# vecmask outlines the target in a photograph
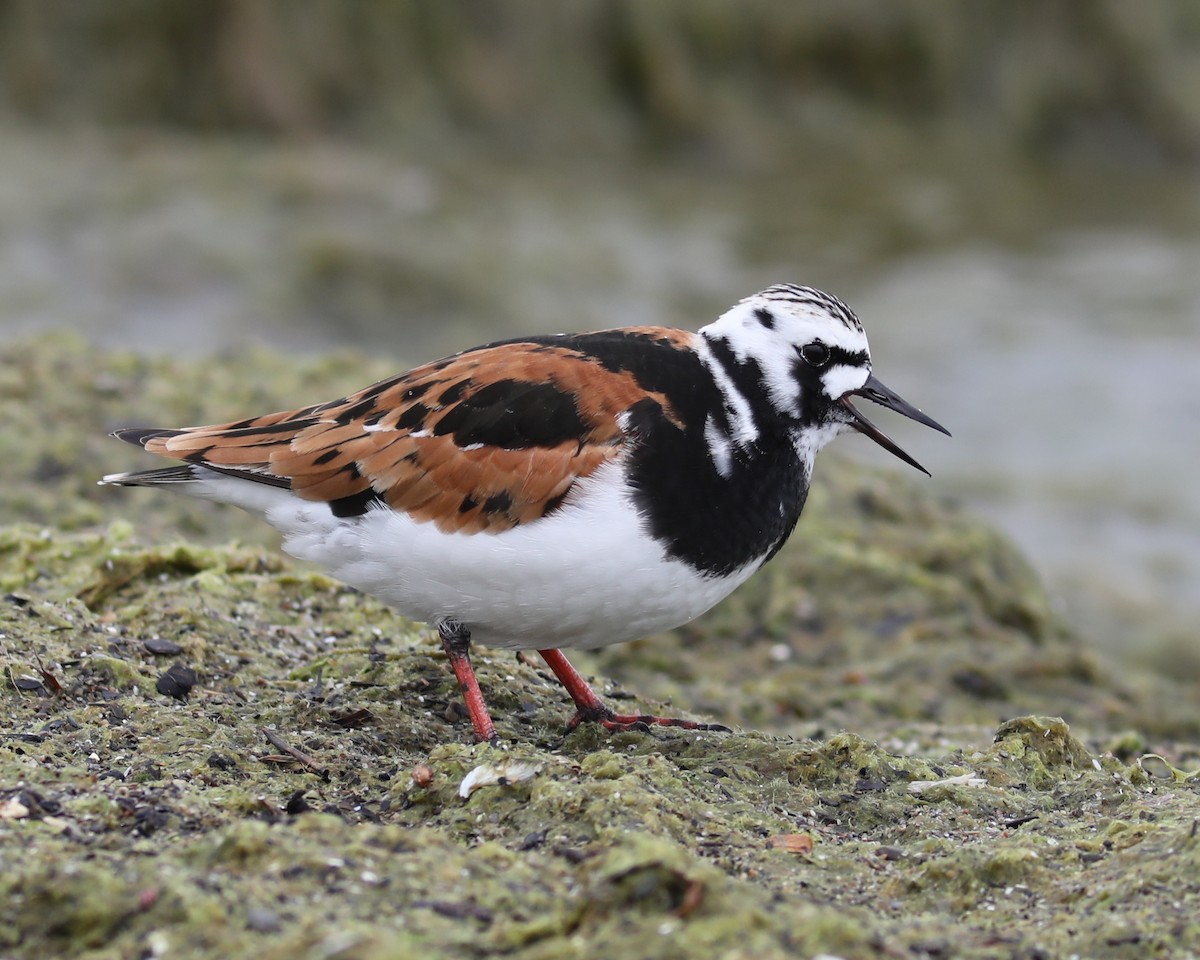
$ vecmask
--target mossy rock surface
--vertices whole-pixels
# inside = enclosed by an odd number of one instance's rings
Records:
[[[6,482],[0,490],[0,711],[0,957],[625,957],[1168,956],[1200,951],[1198,734],[1194,682],[1123,670],[1099,658],[1057,618],[1028,566],[1000,536],[918,484],[826,458],[794,542],[766,569],[708,617],[675,633],[577,658],[609,698],[731,724],[735,733],[562,731],[569,703],[537,659],[479,650],[478,672],[506,744],[470,745],[454,682],[429,632],[277,552],[270,534],[236,513],[156,493],[95,488],[99,473],[136,466],[141,454],[103,437],[106,429],[133,422],[191,423],[327,398],[389,371],[353,357],[290,364],[265,355],[195,365],[95,353],[74,340],[33,341],[7,351],[0,368]],[[158,690],[171,668],[191,683]]]

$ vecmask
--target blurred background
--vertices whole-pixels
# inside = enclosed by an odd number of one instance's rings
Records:
[[[353,347],[405,366],[500,336],[646,323],[699,327],[744,295],[783,279],[835,291],[865,319],[880,379],[951,427],[953,441],[890,420],[885,426],[935,474],[926,486],[990,516],[1029,552],[1077,626],[1115,648],[1195,649],[1200,586],[1200,5],[1179,0],[980,0],[964,5],[911,0],[358,0],[0,0],[0,349],[45,330],[73,329],[100,347],[203,358],[261,345],[297,356]],[[847,439],[835,454],[893,467],[873,445]]]

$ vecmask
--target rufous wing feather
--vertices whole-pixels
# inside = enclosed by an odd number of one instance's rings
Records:
[[[609,369],[563,338],[506,343],[474,350],[421,367],[334,402],[219,425],[147,433],[143,446],[152,452],[210,466],[252,480],[286,480],[295,494],[310,500],[336,502],[371,493],[382,503],[447,532],[495,532],[536,520],[563,505],[575,483],[621,453],[627,439],[620,425],[621,414],[647,398],[661,405],[669,421],[672,415],[664,396],[643,389],[629,371]],[[656,336],[682,348],[685,332],[642,328],[637,336]]]

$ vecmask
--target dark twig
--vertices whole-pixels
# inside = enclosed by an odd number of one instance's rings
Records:
[[[264,728],[262,732],[268,741],[274,746],[317,774],[323,779],[328,779],[328,769],[320,764],[312,757],[287,743],[277,732],[269,728]]]

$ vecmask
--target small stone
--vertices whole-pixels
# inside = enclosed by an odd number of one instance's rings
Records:
[[[290,815],[298,815],[302,813],[309,812],[313,809],[306,799],[303,791],[297,791],[291,795],[285,807],[285,812]]]
[[[30,812],[29,808],[25,805],[16,797],[11,797],[0,804],[0,820],[15,819],[22,819],[28,817]]]
[[[418,764],[412,771],[411,778],[414,785],[421,788],[425,788],[429,786],[433,779],[434,775],[433,769],[427,764]]]
[[[814,844],[812,836],[807,833],[796,833],[792,834],[780,834],[769,837],[767,843],[768,849],[776,849],[795,854],[808,854],[812,852]]]
[[[156,690],[161,694],[180,700],[185,699],[197,681],[197,675],[195,671],[180,664],[175,664],[164,673],[159,676],[156,682]]]
[[[247,911],[246,922],[248,929],[263,933],[277,932],[283,927],[278,915],[273,911],[266,908],[252,907]]]

